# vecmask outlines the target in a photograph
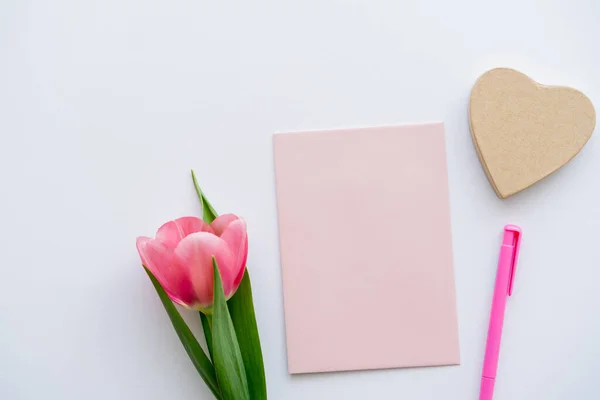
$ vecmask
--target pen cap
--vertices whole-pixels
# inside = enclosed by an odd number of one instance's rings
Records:
[[[513,246],[513,254],[509,280],[508,295],[512,295],[513,288],[516,268],[520,247],[522,233],[521,229],[517,226],[513,225],[506,225],[504,231],[503,244],[509,246]]]

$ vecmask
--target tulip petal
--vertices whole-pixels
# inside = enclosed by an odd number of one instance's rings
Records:
[[[182,239],[192,233],[199,232],[213,232],[213,230],[209,224],[198,218],[194,217],[182,217],[164,224],[157,230],[156,238],[164,243],[169,248],[174,249]]]
[[[227,243],[222,239],[212,233],[204,232],[197,232],[189,235],[182,240],[177,246],[174,251],[174,257],[175,263],[183,269],[187,269],[196,297],[203,306],[209,306],[213,300],[213,273],[212,256],[216,258],[222,278],[226,296],[230,296],[233,292],[233,283],[236,277],[234,274],[234,257]]]
[[[221,236],[227,227],[234,221],[240,218],[234,214],[223,214],[215,219],[211,224],[213,230],[217,236]]]
[[[220,236],[228,245],[234,257],[234,265],[233,263],[234,271],[234,291],[238,287],[244,274],[248,250],[248,244],[246,224],[243,219],[237,219],[229,224],[222,234]]]
[[[172,300],[179,304],[189,307],[198,302],[192,287],[186,275],[188,272],[177,267],[173,262],[173,250],[169,248],[161,241],[145,237],[138,237],[136,241],[136,246],[141,259],[144,266],[148,268],[160,283]]]

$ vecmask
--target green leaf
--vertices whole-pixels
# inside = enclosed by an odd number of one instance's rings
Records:
[[[193,170],[191,170],[192,179],[201,205],[202,211],[202,218],[205,222],[210,223],[215,219],[218,215],[210,203],[206,198],[203,193],[197,181],[195,174]]]
[[[226,302],[220,274],[216,260],[213,256],[214,286],[213,313],[212,319],[213,339],[213,359],[217,378],[224,400],[250,400],[249,395],[246,374],[242,357],[233,325]]]
[[[253,303],[251,284],[248,270],[246,270],[244,277],[236,293],[228,302],[229,310],[238,339],[239,344],[243,359],[248,381],[248,385],[252,400],[267,400],[267,389],[260,340],[255,315]]]
[[[190,359],[198,372],[217,400],[221,400],[222,398],[217,381],[215,370],[209,359],[207,357],[191,331],[164,290],[160,284],[148,269],[144,267],[157,292],[178,336]]]
[[[212,316],[205,315],[204,313],[200,312],[199,312],[206,341],[209,352],[211,359],[213,359],[212,342]]]
[[[265,376],[263,359],[253,303],[251,284],[248,270],[246,270],[244,277],[236,293],[228,302],[228,306],[233,325],[238,338],[238,342],[244,363],[251,400],[267,400],[267,395],[266,380]],[[192,177],[201,205],[203,212],[203,219],[207,222],[212,222],[218,215],[212,206],[205,197],[198,184],[192,169]],[[210,330],[205,328],[204,331],[208,341],[209,335],[212,336]]]

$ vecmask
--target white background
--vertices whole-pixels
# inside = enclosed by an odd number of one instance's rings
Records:
[[[597,0],[413,1],[382,0],[224,1],[190,0],[3,0],[0,4],[0,399],[210,399],[209,393],[188,360],[140,263],[134,245],[136,235],[150,235],[167,219],[200,212],[188,172],[192,167],[217,210],[234,212],[247,218],[251,243],[249,260],[271,399],[476,399],[502,225],[509,222],[522,225],[524,236],[514,295],[509,301],[495,400],[598,399],[600,370],[600,138],[594,136],[575,160],[550,178],[507,200],[497,199],[480,166],[468,131],[467,106],[470,88],[480,74],[496,66],[517,68],[543,83],[579,87],[600,107],[600,4]],[[444,120],[446,129],[462,366],[296,376],[287,375],[271,137],[277,131],[366,126]],[[357,323],[369,324],[369,315],[356,315]]]

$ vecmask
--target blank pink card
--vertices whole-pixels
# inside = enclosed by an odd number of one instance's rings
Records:
[[[289,373],[299,373],[459,364],[459,347],[452,253],[448,184],[443,123],[404,126],[278,134],[274,135],[274,149]]]

